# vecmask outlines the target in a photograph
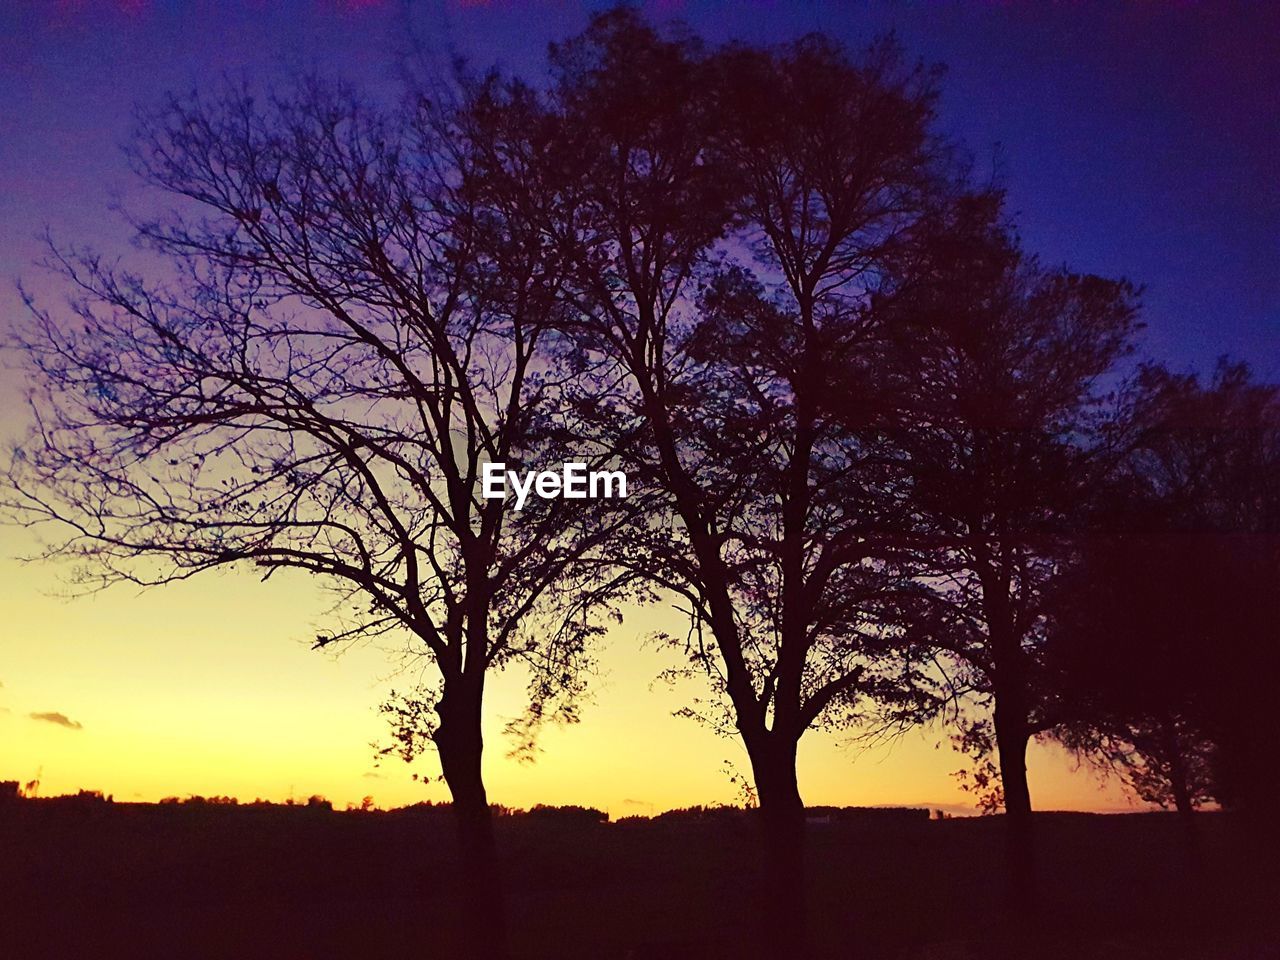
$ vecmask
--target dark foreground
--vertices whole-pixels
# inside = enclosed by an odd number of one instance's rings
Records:
[[[15,958],[210,957],[291,959],[467,957],[456,923],[451,823],[442,810],[341,814],[324,809],[172,806],[24,801],[0,806],[0,869],[4,887],[0,955]],[[812,828],[812,921],[821,956],[873,960],[964,960],[1002,956],[1072,960],[1136,958],[1280,959],[1280,893],[1274,848],[1251,837],[1225,815],[1200,814],[1202,867],[1192,868],[1179,826],[1172,815],[1040,815],[1038,822],[1043,880],[1041,917],[1017,932],[1002,920],[1000,905],[1000,818],[936,821],[872,812]],[[500,818],[515,958],[752,958],[762,916],[755,884],[755,843],[750,821],[734,816],[597,824],[567,817]]]

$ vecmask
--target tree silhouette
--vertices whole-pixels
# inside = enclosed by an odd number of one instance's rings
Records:
[[[1208,383],[1149,364],[1136,377],[1123,429],[1129,446],[1125,462],[1070,570],[1055,593],[1051,656],[1066,722],[1056,734],[1068,745],[1118,767],[1140,798],[1187,812],[1213,798],[1261,816],[1269,804],[1266,782],[1274,728],[1261,678],[1276,668],[1274,646],[1266,642],[1280,618],[1271,585],[1280,569],[1277,536],[1280,530],[1280,390],[1254,381],[1246,366],[1223,360]]]
[[[497,172],[496,192],[519,192],[567,262],[565,330],[581,347],[584,416],[613,431],[621,457],[640,482],[662,492],[662,508],[629,530],[616,563],[635,578],[680,597],[691,618],[689,635],[673,641],[692,671],[710,678],[714,695],[686,710],[741,738],[750,759],[767,857],[764,917],[775,954],[804,952],[804,810],[796,775],[796,746],[807,729],[847,725],[872,698],[910,703],[925,672],[900,642],[902,611],[920,588],[899,564],[902,471],[886,441],[888,383],[879,376],[885,341],[874,299],[891,293],[941,188],[950,196],[950,165],[932,134],[932,75],[903,66],[892,45],[877,46],[857,63],[837,46],[815,37],[770,51],[734,47],[712,55],[688,37],[663,38],[627,10],[598,16],[584,34],[552,49],[553,83],[534,133],[555,128],[557,141],[538,145],[547,172],[533,186]]]
[[[920,267],[921,279],[902,308],[900,363],[912,372],[908,415],[899,434],[912,470],[911,505],[933,538],[917,558],[919,572],[931,586],[935,603],[918,627],[958,664],[960,685],[991,706],[991,717],[967,728],[961,742],[979,755],[992,748],[997,755],[999,793],[1008,821],[1009,893],[1017,914],[1032,906],[1034,879],[1031,802],[1024,760],[1029,739],[1056,724],[1047,703],[1043,673],[1044,618],[1043,596],[1090,504],[1090,489],[1115,465],[1103,382],[1128,349],[1136,325],[1133,289],[1127,283],[1048,269],[1024,254],[1000,218],[998,197],[978,196],[952,207],[952,229],[938,232]]]
[[[1118,774],[1138,799],[1187,814],[1213,797],[1214,748],[1197,719],[1198,659],[1177,640],[1188,615],[1184,598],[1198,595],[1204,584],[1181,553],[1186,547],[1199,551],[1200,542],[1151,532],[1112,530],[1085,539],[1069,571],[1053,589],[1053,621],[1049,632],[1047,657],[1060,724],[1052,731],[1055,738],[1079,754]]]
[[[33,321],[23,334],[36,427],[14,457],[10,477],[14,504],[28,522],[48,521],[62,533],[49,554],[79,561],[88,583],[166,583],[230,564],[307,571],[339,591],[344,613],[316,646],[407,630],[437,677],[415,700],[454,801],[467,872],[462,881],[475,956],[503,955],[505,928],[489,807],[481,774],[483,693],[488,673],[520,660],[533,668],[531,723],[570,706],[601,586],[597,565],[573,566],[604,541],[626,510],[593,511],[586,500],[535,501],[517,513],[509,500],[481,498],[482,464],[570,460],[559,421],[565,392],[556,370],[556,267],[531,246],[499,204],[483,204],[467,189],[473,144],[445,111],[420,98],[402,110],[384,110],[339,87],[303,80],[292,93],[257,99],[241,88],[216,98],[174,97],[142,121],[130,155],[140,176],[170,202],[167,213],[134,222],[139,242],[160,265],[148,279],[87,252],[54,250],[51,260],[75,290],[70,315],[31,304]]]
[[[1255,382],[1247,366],[1223,359],[1206,385],[1193,375],[1173,375],[1158,368],[1148,368],[1143,386],[1148,398],[1135,451],[1136,470],[1163,505],[1163,526],[1174,533],[1179,544],[1169,558],[1182,568],[1173,576],[1192,587],[1180,602],[1193,604],[1176,638],[1198,663],[1202,723],[1217,747],[1218,799],[1247,813],[1257,826],[1268,822],[1280,725],[1269,703],[1270,680],[1280,668],[1280,648],[1272,641],[1280,616],[1280,606],[1274,586],[1280,570],[1280,387]]]

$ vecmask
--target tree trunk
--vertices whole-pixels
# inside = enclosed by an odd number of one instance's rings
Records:
[[[761,917],[766,925],[761,941],[765,956],[803,958],[811,954],[807,920],[807,880],[805,860],[805,808],[798,789],[795,740],[765,733],[749,749],[759,805],[758,814],[764,854],[761,882]]]
[[[1015,927],[1033,918],[1037,908],[1037,882],[1031,801],[1026,770],[1026,751],[1030,735],[1027,663],[1010,604],[1010,578],[1003,562],[987,568],[982,578],[984,610],[994,662],[994,725],[1005,811],[1005,902],[1009,918]]]
[[[994,719],[1000,772],[1005,806],[1005,825],[1006,905],[1014,919],[1033,917],[1037,906],[1037,876],[1032,809],[1026,770],[1026,751],[1029,739],[1026,716],[1017,695],[1004,698],[1016,702],[1001,704],[998,693]]]
[[[1200,877],[1202,863],[1192,787],[1184,757],[1182,741],[1178,734],[1176,720],[1171,716],[1167,716],[1160,727],[1164,738],[1163,748],[1167,756],[1167,771],[1176,813],[1180,824],[1189,877]]]
[[[1176,814],[1181,827],[1182,840],[1187,869],[1185,874],[1199,882],[1204,868],[1203,854],[1195,807],[1188,797],[1185,803],[1181,800],[1177,801]]]
[[[1195,809],[1188,786],[1180,771],[1175,766],[1171,781],[1171,788],[1173,796],[1175,809],[1180,816],[1187,817],[1194,816]]]
[[[452,696],[460,691],[452,690],[443,698],[438,708],[440,723],[434,738],[440,758],[443,775],[451,793],[461,860],[458,890],[461,895],[462,943],[467,956],[483,960],[506,960],[508,949],[505,904],[491,814],[481,772],[483,743],[479,692],[462,697]]]

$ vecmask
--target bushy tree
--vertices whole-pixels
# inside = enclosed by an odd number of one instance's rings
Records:
[[[1208,383],[1149,364],[1135,380],[1122,429],[1128,449],[1123,463],[1070,567],[1055,590],[1051,658],[1064,723],[1056,733],[1066,744],[1119,770],[1139,798],[1188,813],[1207,799],[1262,811],[1273,751],[1269,733],[1276,725],[1267,704],[1266,679],[1276,667],[1275,632],[1280,612],[1270,585],[1280,570],[1280,395],[1274,386],[1256,383],[1245,365],[1222,361]]]
[[[908,385],[899,437],[911,470],[910,509],[927,537],[914,562],[919,576],[929,585],[932,602],[917,626],[955,664],[957,682],[984,710],[969,721],[960,744],[979,760],[977,787],[988,803],[1002,803],[1008,822],[1010,894],[1019,908],[1028,906],[1034,890],[1031,800],[1024,759],[1029,739],[1055,725],[1044,674],[1045,589],[1054,578],[1090,505],[1093,487],[1116,466],[1115,441],[1105,428],[1114,410],[1107,387],[1136,330],[1135,291],[1127,283],[1047,267],[1025,254],[1000,213],[999,197],[977,195],[950,208],[950,228],[937,231],[917,266],[917,282],[899,305],[899,357]],[[982,764],[993,749],[999,784]]]
[[[903,613],[920,589],[897,561],[907,511],[899,484],[903,471],[886,439],[891,411],[879,296],[889,296],[933,214],[937,190],[952,191],[948,158],[932,134],[932,75],[906,66],[890,44],[856,58],[819,37],[772,49],[707,50],[688,36],[661,37],[628,10],[597,17],[583,35],[552,49],[552,82],[531,136],[557,131],[536,150],[547,161],[532,185],[494,165],[495,193],[521,193],[552,247],[566,260],[564,331],[574,340],[583,377],[582,417],[615,436],[614,448],[637,482],[658,492],[657,509],[627,531],[616,562],[636,580],[679,597],[690,617],[689,634],[673,640],[691,672],[710,679],[712,691],[686,711],[741,739],[749,756],[767,854],[766,919],[777,951],[804,949],[803,804],[796,775],[796,747],[807,730],[848,726],[872,699],[910,703],[927,678],[902,637]],[[522,103],[523,89],[510,85],[500,99]]]

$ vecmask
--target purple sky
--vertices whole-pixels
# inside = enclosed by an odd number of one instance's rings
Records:
[[[821,29],[857,46],[892,28],[911,53],[950,67],[944,84],[943,123],[984,163],[996,153],[1027,245],[1049,261],[1131,279],[1146,286],[1147,352],[1181,367],[1206,364],[1223,351],[1249,359],[1266,378],[1280,379],[1280,55],[1280,5],[1187,3],[796,3],[719,1],[651,4],[654,17],[681,16],[708,39],[775,40]],[[8,0],[0,10],[0,322],[17,308],[11,281],[19,275],[34,279],[35,236],[47,223],[57,236],[114,249],[125,233],[103,211],[113,193],[131,189],[118,146],[128,132],[131,105],[197,82],[208,87],[226,72],[266,79],[296,67],[323,67],[362,81],[386,84],[393,73],[393,52],[414,35],[435,48],[525,72],[540,71],[546,42],[580,30],[594,3],[332,0],[280,3],[263,0]]]

